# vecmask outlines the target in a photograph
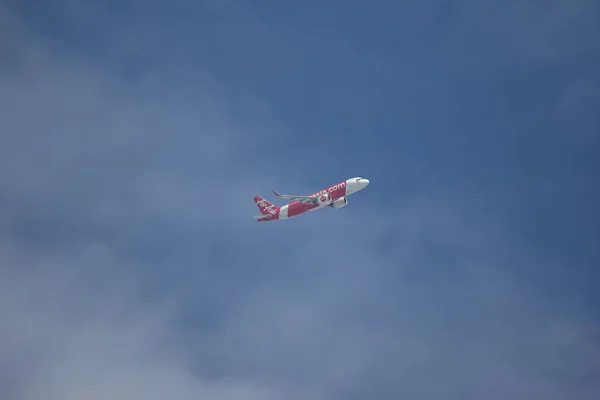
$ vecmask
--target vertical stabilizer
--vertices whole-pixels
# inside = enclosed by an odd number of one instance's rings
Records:
[[[259,220],[270,219],[277,219],[280,211],[280,207],[276,206],[268,201],[259,196],[254,197],[254,201],[257,206],[261,212],[262,216]]]

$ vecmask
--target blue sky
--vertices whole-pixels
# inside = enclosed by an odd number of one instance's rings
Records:
[[[366,398],[477,399],[596,399],[600,390],[600,340],[597,281],[600,194],[597,187],[600,90],[600,8],[590,2],[561,0],[496,3],[490,1],[334,2],[153,1],[52,1],[39,5],[27,0],[0,5],[0,337],[0,398],[11,400],[88,398],[93,399],[361,399]],[[286,193],[310,193],[353,176],[366,176],[372,183],[340,210],[326,210],[280,223],[255,224],[255,194],[271,199],[271,188]]]

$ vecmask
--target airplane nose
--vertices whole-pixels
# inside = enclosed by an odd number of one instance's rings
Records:
[[[370,183],[368,179],[361,179],[361,181],[362,185],[361,185],[363,188],[367,186]]]

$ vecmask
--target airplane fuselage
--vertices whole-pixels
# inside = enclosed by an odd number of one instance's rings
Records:
[[[278,207],[258,196],[253,199],[263,215],[264,216],[258,217],[258,222],[269,221],[291,218],[308,212],[327,207],[336,208],[344,207],[347,203],[346,197],[363,189],[369,184],[369,180],[364,178],[357,177],[345,180],[329,187],[306,196],[299,196],[281,195],[274,191],[277,196],[284,198],[299,197],[286,205]]]

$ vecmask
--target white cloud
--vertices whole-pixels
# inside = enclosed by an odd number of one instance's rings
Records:
[[[120,282],[124,274],[118,270],[129,265],[111,257],[105,257],[100,263],[97,253],[88,256],[81,256],[72,266],[64,259],[53,262],[32,257],[23,263],[15,264],[2,259],[2,300],[0,314],[2,325],[3,349],[0,353],[2,370],[13,370],[14,366],[26,365],[12,374],[12,384],[17,386],[13,396],[2,397],[8,399],[74,399],[83,397],[93,399],[124,399],[133,398],[161,399],[168,397],[187,399],[260,399],[280,398],[285,394],[272,387],[239,379],[205,380],[191,374],[184,361],[162,341],[171,334],[168,314],[164,308],[137,306],[133,300],[136,289],[134,284]],[[117,283],[97,283],[78,276],[78,268],[92,273],[96,268],[109,270]],[[11,252],[9,246],[4,245],[2,254]]]

